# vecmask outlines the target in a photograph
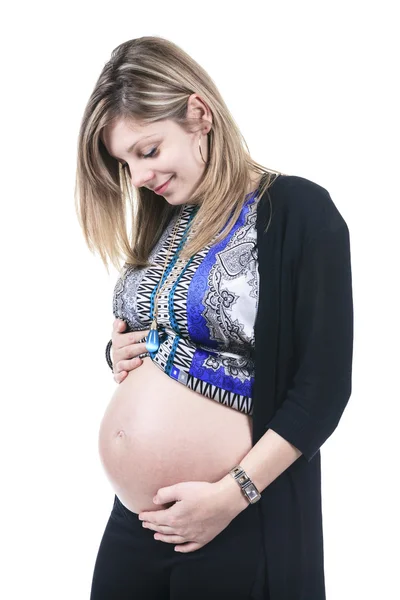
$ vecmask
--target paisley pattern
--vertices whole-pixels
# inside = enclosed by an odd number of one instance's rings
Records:
[[[157,352],[150,352],[150,359],[167,375],[198,393],[252,416],[252,390],[254,382],[254,326],[258,305],[259,283],[256,225],[257,196],[256,191],[248,194],[240,215],[227,237],[217,244],[212,243],[191,258],[176,278],[164,287],[158,301],[158,322],[160,346]],[[171,221],[150,254],[149,260],[154,266],[140,269],[126,266],[115,286],[113,301],[113,315],[126,321],[129,330],[143,330],[151,326],[155,293],[160,280],[177,215]],[[198,210],[197,205],[185,205],[172,250],[170,263],[165,272],[163,281],[176,262],[178,245]]]

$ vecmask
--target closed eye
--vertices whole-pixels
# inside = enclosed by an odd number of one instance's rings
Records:
[[[154,157],[155,153],[157,149],[157,147],[154,147],[148,154],[144,155],[142,155],[142,158],[146,158],[145,159]],[[127,166],[128,168],[128,163],[124,163],[123,162],[122,167],[124,170]]]
[[[157,147],[154,147],[148,154],[144,155],[141,156],[144,158],[152,158],[154,155],[154,153],[157,149]]]

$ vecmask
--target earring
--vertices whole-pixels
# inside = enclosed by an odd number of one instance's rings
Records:
[[[207,164],[207,161],[205,161],[202,153],[201,146],[201,137],[200,135],[199,142],[199,149],[201,156],[202,159],[205,164]]]

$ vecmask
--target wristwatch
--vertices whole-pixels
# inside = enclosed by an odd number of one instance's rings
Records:
[[[260,493],[254,484],[251,480],[247,475],[240,465],[233,468],[230,472],[232,476],[237,482],[241,488],[242,492],[249,502],[249,503],[253,504],[258,501],[261,497]]]

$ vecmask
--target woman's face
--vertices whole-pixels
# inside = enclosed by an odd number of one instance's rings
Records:
[[[199,150],[199,139],[201,135],[201,146],[203,157],[207,161],[207,133],[210,127],[204,126],[201,131],[194,133],[187,133],[177,124],[170,120],[159,121],[145,126],[140,126],[131,121],[119,120],[104,129],[102,133],[102,140],[109,154],[125,165],[126,172],[134,187],[144,187],[154,190],[171,179],[166,189],[158,191],[170,205],[177,205],[186,204],[199,184],[206,166],[201,157]]]

